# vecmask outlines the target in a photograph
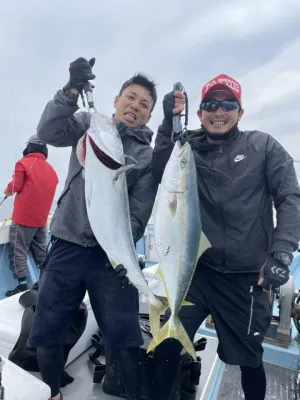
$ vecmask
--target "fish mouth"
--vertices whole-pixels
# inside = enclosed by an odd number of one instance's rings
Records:
[[[177,153],[176,154],[178,158],[182,156],[182,155],[188,151],[189,146],[188,142],[182,143],[179,142],[181,141],[177,141],[176,144],[177,149]]]
[[[97,159],[106,167],[112,170],[118,170],[122,165],[113,159],[97,146],[93,139],[90,136],[88,137],[90,144]],[[87,138],[85,138],[84,144],[86,147],[86,140]]]

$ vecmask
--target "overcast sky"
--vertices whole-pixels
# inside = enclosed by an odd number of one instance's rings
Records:
[[[0,2],[0,69],[1,93],[0,101],[1,135],[2,144],[0,148],[1,155],[0,188],[1,193],[10,179],[15,162],[19,158],[29,136],[35,133],[38,122],[46,103],[68,81],[68,68],[71,61],[81,56],[88,58],[97,57],[94,71],[96,75],[95,101],[98,111],[111,115],[113,111],[112,102],[122,83],[136,72],[142,72],[157,81],[159,99],[149,126],[155,131],[162,118],[161,102],[165,93],[171,90],[174,82],[181,81],[188,92],[190,102],[189,128],[194,129],[200,125],[196,115],[201,88],[209,79],[220,73],[226,73],[239,81],[242,86],[245,114],[239,126],[243,129],[259,129],[271,134],[284,145],[294,159],[300,160],[300,24],[300,0],[217,0],[213,1],[185,0],[123,0],[95,1],[34,0],[20,1],[11,0]],[[62,189],[68,166],[69,149],[57,149],[49,147],[49,161],[57,171],[60,181],[56,195],[56,199]],[[300,163],[296,168],[300,178]]]

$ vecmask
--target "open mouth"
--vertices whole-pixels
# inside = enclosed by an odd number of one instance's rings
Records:
[[[128,120],[130,122],[134,122],[136,119],[136,115],[134,113],[130,112],[126,112],[125,114],[124,112],[124,115],[127,121]]]
[[[227,121],[223,120],[214,120],[210,121],[211,124],[216,127],[221,127],[226,125]]]
[[[90,136],[89,139],[90,143],[95,155],[97,158],[103,165],[112,170],[116,170],[120,168],[122,166],[110,157],[98,147],[94,141]],[[86,139],[85,137],[84,146],[86,146]]]

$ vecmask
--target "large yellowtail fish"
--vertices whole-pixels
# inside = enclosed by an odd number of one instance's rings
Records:
[[[152,333],[154,338],[149,344],[148,351],[150,351],[167,338],[174,338],[180,341],[183,346],[192,357],[196,359],[194,347],[179,318],[178,313],[183,305],[193,305],[184,301],[187,293],[196,267],[197,261],[201,254],[211,246],[208,240],[202,231],[200,209],[197,184],[196,167],[190,144],[186,142],[183,146],[177,141],[165,169],[158,195],[154,217],[154,241],[159,259],[160,266],[157,272],[164,283],[167,301],[161,309],[153,308],[150,304],[150,321]],[[171,317],[159,331],[159,314],[169,306],[171,311]]]
[[[114,269],[118,264],[123,264],[127,270],[127,275],[131,283],[147,297],[150,304],[161,307],[161,303],[148,286],[139,265],[131,228],[127,183],[125,172],[136,164],[126,165],[122,142],[114,122],[109,118],[94,111],[91,115],[91,122],[90,127],[83,137],[79,140],[76,151],[79,161],[84,168],[85,188],[85,194],[87,213],[91,227],[96,239],[107,255]]]

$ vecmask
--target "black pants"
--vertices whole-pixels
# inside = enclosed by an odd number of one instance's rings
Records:
[[[180,312],[180,319],[192,341],[196,333],[202,323],[208,315],[212,315],[219,342],[217,351],[220,358],[225,363],[252,369],[259,368],[262,364],[263,348],[262,343],[265,333],[269,326],[271,317],[268,296],[258,284],[258,274],[223,274],[203,265],[199,265],[194,276],[186,299],[194,304],[194,306],[183,306]],[[163,371],[166,360],[171,361],[172,371],[170,374],[170,369],[158,377],[154,387],[159,387],[159,378],[163,381],[166,388],[165,395],[169,392],[178,371],[180,352],[182,348],[179,342],[175,340],[166,340],[156,348],[154,355],[154,368]],[[170,312],[166,311],[166,320]]]
[[[36,309],[32,327],[28,342],[28,347],[37,348],[38,361],[42,378],[51,388],[51,397],[55,396],[59,393],[61,374],[65,362],[62,345],[87,290],[95,317],[104,339],[105,347],[118,350],[120,367],[123,367],[124,385],[132,400],[139,400],[139,348],[143,343],[139,322],[139,301],[137,289],[131,285],[122,286],[113,269],[105,267],[108,261],[106,254],[99,246],[87,248],[59,239],[52,246],[42,267]],[[135,376],[129,377],[128,372]]]
[[[222,274],[210,268],[200,265],[195,274],[186,299],[195,305],[181,308],[180,318],[191,339],[193,339],[198,329],[207,316],[211,313],[214,323],[219,342],[218,349],[218,354],[221,360],[229,364],[243,366],[256,367],[261,364],[263,352],[262,341],[271,321],[270,308],[267,294],[257,283],[259,278],[258,274]]]
[[[42,267],[36,309],[33,324],[28,342],[28,346],[33,348],[55,346],[63,344],[65,336],[71,325],[87,290],[95,317],[104,339],[105,346],[109,348],[116,348],[139,347],[143,342],[139,324],[138,310],[139,306],[138,291],[133,285],[122,286],[113,269],[104,267],[108,261],[106,254],[99,246],[87,248],[59,239],[52,246]]]

